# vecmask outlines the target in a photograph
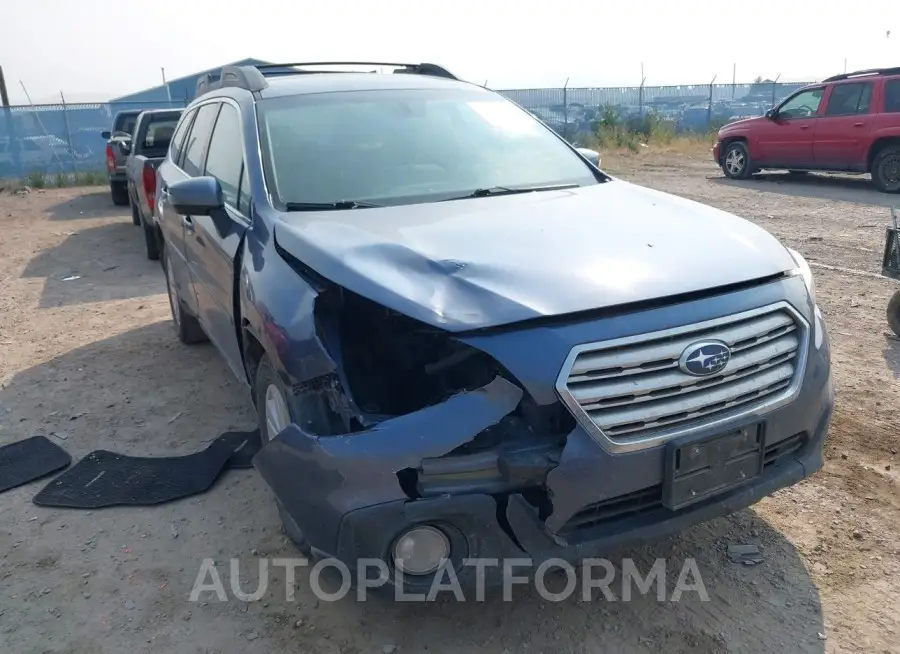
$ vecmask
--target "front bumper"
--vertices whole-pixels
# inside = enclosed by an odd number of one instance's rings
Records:
[[[443,403],[387,421],[372,430],[341,437],[313,437],[293,424],[258,453],[254,464],[320,555],[339,558],[352,570],[359,559],[388,560],[394,538],[413,524],[426,523],[441,525],[452,535],[453,559],[461,583],[474,580],[475,568],[463,565],[464,559],[529,559],[536,564],[554,557],[572,562],[671,534],[698,522],[737,511],[816,472],[822,465],[822,453],[834,401],[828,340],[820,314],[811,304],[801,279],[795,278],[675,306],[553,327],[542,326],[502,334],[467,338],[466,342],[491,354],[522,384],[524,390],[500,377],[478,391],[458,394]],[[736,488],[675,512],[661,505],[665,447],[654,447],[632,452],[610,453],[578,424],[566,436],[562,451],[548,455],[554,462],[543,483],[552,504],[549,514],[526,490],[466,485],[419,495],[403,482],[428,460],[440,459],[514,412],[526,393],[539,404],[558,402],[552,388],[563,359],[573,344],[601,335],[608,339],[732,313],[781,300],[789,301],[811,325],[804,380],[795,399],[765,415],[766,464],[762,475]],[[539,336],[541,348],[524,348],[524,343]],[[755,417],[728,426],[737,428],[759,419]]]

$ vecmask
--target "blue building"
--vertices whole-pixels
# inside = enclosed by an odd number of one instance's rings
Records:
[[[193,98],[198,80],[204,74],[211,74],[216,80],[222,66],[229,65],[259,65],[269,63],[265,61],[253,58],[248,58],[211,69],[199,72],[183,77],[171,80],[167,80],[165,85],[161,85],[119,97],[110,99],[110,104],[156,103],[168,104],[170,100],[174,106],[183,106]]]

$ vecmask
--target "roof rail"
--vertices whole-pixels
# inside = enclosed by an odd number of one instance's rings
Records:
[[[269,85],[265,78],[285,75],[344,72],[350,71],[334,71],[308,70],[316,67],[333,66],[393,67],[393,74],[413,74],[434,76],[458,81],[457,77],[441,66],[430,63],[409,64],[405,63],[363,62],[342,62],[318,62],[276,63],[241,66],[226,66],[222,68],[219,78],[215,79],[210,73],[204,73],[197,81],[195,97],[212,90],[224,87],[236,87],[255,92],[265,89]]]
[[[824,83],[830,82],[839,81],[859,76],[882,75],[900,75],[900,67],[894,67],[892,68],[867,69],[836,75],[823,80]]]
[[[394,73],[415,74],[435,76],[455,80],[459,79],[442,66],[428,63],[411,64],[407,63],[370,62],[360,61],[335,61],[333,62],[310,62],[276,63],[255,65],[255,68],[265,75],[266,71],[272,71],[276,74],[305,74],[321,72],[345,72],[343,71],[326,71],[304,70],[310,68],[326,66],[353,66],[376,67],[390,67],[395,68]],[[282,70],[276,72],[276,68]]]
[[[255,66],[224,66],[221,70],[218,80],[209,73],[205,73],[198,79],[195,93],[195,97],[215,89],[226,87],[238,87],[254,92],[265,89],[268,85],[262,73]]]

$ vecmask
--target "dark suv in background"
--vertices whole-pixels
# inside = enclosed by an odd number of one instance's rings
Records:
[[[720,129],[712,155],[727,177],[735,179],[746,178],[763,169],[786,169],[795,174],[818,171],[870,173],[875,187],[884,192],[900,192],[900,67],[855,72],[835,76],[797,91],[761,117],[736,121]]]

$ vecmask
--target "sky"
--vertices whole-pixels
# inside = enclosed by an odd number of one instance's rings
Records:
[[[652,0],[612,3],[601,0],[441,0],[249,0],[150,0],[0,0],[0,60],[12,104],[27,103],[23,85],[34,103],[58,102],[62,91],[67,102],[101,101],[161,84],[161,68],[172,79],[248,57],[275,62],[339,60],[435,62],[449,69],[457,76],[495,89],[639,85],[643,74],[647,85],[724,83],[753,81],[757,76],[788,81],[815,81],[848,70],[900,65],[900,0],[751,0],[739,3],[722,0]]]

